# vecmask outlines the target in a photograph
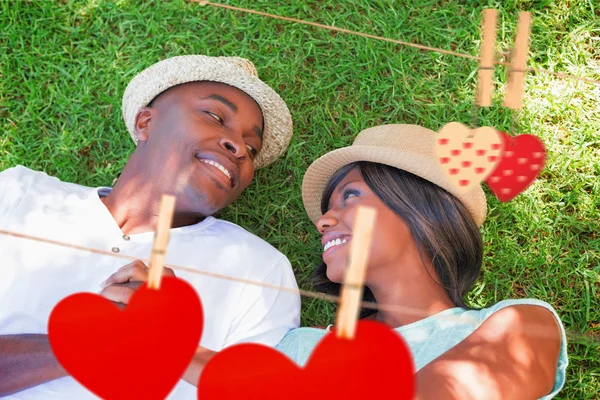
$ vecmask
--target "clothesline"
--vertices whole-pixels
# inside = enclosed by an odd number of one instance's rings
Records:
[[[173,265],[169,264],[168,267],[172,269],[201,275],[213,278],[254,285],[266,288],[300,295],[306,297],[318,299],[334,303],[339,303],[340,297],[306,290],[274,285],[263,282],[250,280],[207,271],[204,271],[184,266]],[[88,247],[34,236],[16,232],[0,229],[0,235],[4,235],[53,245],[132,261],[140,260],[147,264],[149,260],[123,254],[118,254],[108,251]],[[404,306],[380,304],[372,302],[362,302],[360,307],[375,310],[398,311],[425,318],[430,315],[420,309]],[[591,342],[600,346],[600,338],[591,334],[567,331],[568,341],[578,341]],[[527,324],[528,334],[539,337],[544,337],[548,336],[547,330],[541,326],[534,324]],[[439,318],[459,320],[459,317],[451,315],[444,315]],[[464,315],[459,321],[465,322]]]
[[[304,20],[276,15],[264,12],[211,2],[204,0],[190,0],[190,1],[205,5],[238,11],[286,21],[308,25],[330,30],[377,40],[389,42],[422,50],[435,52],[443,54],[475,60],[479,60],[479,57],[467,54],[418,44],[384,37],[366,33]],[[537,68],[527,67],[525,71],[552,75],[560,78],[576,80],[600,86],[600,80],[585,77],[581,77],[559,72],[555,72]],[[498,61],[494,61],[495,65],[509,66],[510,62]]]

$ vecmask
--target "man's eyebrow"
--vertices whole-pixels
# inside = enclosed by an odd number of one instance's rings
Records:
[[[236,114],[238,110],[237,106],[225,98],[219,95],[215,94],[213,94],[209,95],[209,96],[201,98],[201,100],[207,99],[211,99],[216,100],[222,103],[232,110]]]
[[[252,129],[259,137],[262,142],[263,139],[263,132],[259,127],[255,125]]]

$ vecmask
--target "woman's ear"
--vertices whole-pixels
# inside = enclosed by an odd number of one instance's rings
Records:
[[[134,128],[139,142],[144,142],[148,140],[149,134],[148,129],[153,117],[154,109],[147,107],[142,107],[138,112],[135,119],[135,123]]]

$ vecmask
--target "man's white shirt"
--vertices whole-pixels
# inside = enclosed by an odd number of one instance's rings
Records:
[[[145,259],[150,255],[154,233],[150,232],[125,236],[98,195],[109,192],[109,188],[91,188],[61,181],[56,178],[19,166],[0,172],[0,229]],[[49,315],[55,305],[64,298],[78,292],[100,293],[102,281],[130,261],[118,258],[0,234],[0,335],[36,333],[46,334]],[[176,276],[191,284],[200,296],[204,312],[204,326],[200,345],[214,351],[239,343],[252,342],[275,346],[287,332],[299,325],[300,300],[297,294],[245,283],[240,283],[179,270],[175,270]],[[289,262],[285,256],[263,240],[230,222],[210,217],[195,225],[172,229],[165,263],[294,289],[297,285]],[[20,392],[4,398],[21,400],[42,399],[93,399],[97,398],[71,377],[65,377]],[[167,399],[196,399],[196,387],[181,380]],[[123,356],[128,357],[127,349],[123,349]]]

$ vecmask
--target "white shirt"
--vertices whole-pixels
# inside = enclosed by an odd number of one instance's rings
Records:
[[[56,178],[20,166],[0,172],[0,228],[25,234],[118,253],[145,259],[149,257],[153,240],[153,232],[125,236],[99,197],[99,192],[111,190],[106,188],[90,188],[60,181]],[[102,281],[130,261],[117,258],[4,235],[0,235],[0,335],[34,333],[47,334],[48,315],[61,299],[78,292],[100,293]],[[204,326],[200,345],[217,351],[240,342],[253,342],[275,346],[288,331],[299,325],[300,300],[297,294],[175,270],[176,276],[190,283],[201,297],[204,313]],[[195,225],[172,229],[165,263],[296,289],[297,285],[289,262],[285,256],[263,240],[230,222],[210,217]],[[5,398],[22,400],[39,399],[98,399],[71,377],[65,377],[17,393]],[[196,388],[181,379],[167,399],[196,399]]]

